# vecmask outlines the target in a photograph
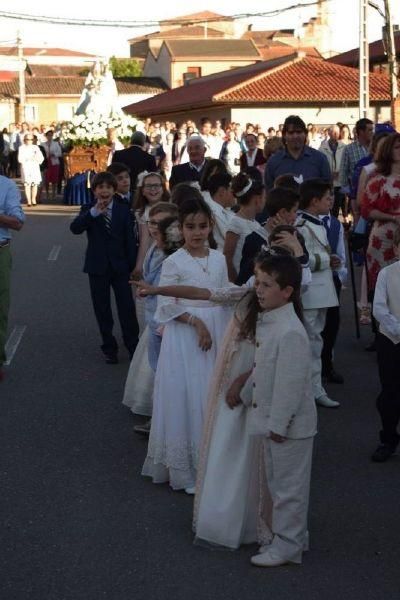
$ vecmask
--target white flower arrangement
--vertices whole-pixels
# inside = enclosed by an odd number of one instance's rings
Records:
[[[97,119],[91,114],[87,115],[75,115],[67,125],[65,135],[66,139],[70,141],[72,146],[78,146],[107,145],[108,141],[107,136],[108,129],[116,129],[118,132],[118,137],[123,141],[127,141],[131,138],[132,130],[137,126],[137,120],[121,111],[121,114],[112,113],[109,117],[102,115]]]

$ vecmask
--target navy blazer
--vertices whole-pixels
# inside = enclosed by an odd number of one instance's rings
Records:
[[[70,229],[74,234],[80,234],[86,231],[88,240],[83,271],[91,275],[104,275],[111,270],[117,274],[128,274],[135,268],[138,247],[135,220],[133,215],[128,205],[118,202],[114,198],[112,209],[112,219],[110,233],[106,227],[103,216],[93,217],[90,212],[91,206],[82,206],[80,214],[71,222]]]
[[[157,171],[155,158],[138,146],[131,146],[129,148],[115,152],[112,158],[112,163],[116,162],[125,164],[129,168],[131,180],[131,191],[133,192],[136,188],[137,178],[138,174],[144,171],[153,172]]]
[[[171,171],[171,175],[169,180],[169,184],[171,189],[177,184],[179,183],[195,181],[199,181],[201,176],[204,169],[205,163],[200,171],[191,166],[192,165],[188,162],[173,166]]]

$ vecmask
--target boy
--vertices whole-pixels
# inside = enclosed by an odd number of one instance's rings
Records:
[[[118,364],[118,344],[112,332],[114,323],[112,314],[110,292],[112,286],[114,292],[124,342],[131,358],[138,342],[138,326],[131,288],[129,284],[129,276],[135,265],[137,249],[131,213],[128,206],[114,200],[118,182],[111,173],[103,172],[95,176],[92,183],[92,190],[96,202],[91,206],[83,206],[80,213],[70,225],[71,233],[80,234],[86,230],[88,241],[84,266],[84,272],[88,273],[93,306],[103,342],[101,348],[108,364]]]
[[[113,174],[116,180],[117,184],[116,195],[116,199],[120,202],[131,205],[131,193],[130,195],[131,182],[129,168],[124,164],[115,162],[107,167],[107,172]]]
[[[377,398],[376,405],[381,418],[382,426],[380,433],[380,444],[370,458],[375,462],[385,462],[395,451],[400,439],[397,429],[400,418],[400,287],[400,263],[398,259],[396,262],[385,267],[379,272],[376,285],[373,306],[373,315],[379,323],[379,331],[377,337],[377,350],[379,373],[381,385],[381,392]],[[394,232],[393,246],[396,257],[400,259],[400,228]]]
[[[325,327],[322,332],[323,346],[321,357],[322,363],[322,378],[331,383],[344,384],[344,377],[334,369],[333,360],[333,352],[340,325],[340,305],[327,308]],[[332,254],[338,256],[340,260],[340,265],[333,269],[333,279],[339,302],[340,300],[340,294],[343,283],[347,277],[346,260],[344,240],[344,232],[343,227],[339,220],[330,212],[328,215],[320,215],[321,220],[326,230],[329,244]],[[331,193],[331,211],[334,203],[334,195]]]
[[[224,247],[226,232],[230,221],[233,215],[230,209],[235,203],[235,199],[231,190],[230,185],[232,178],[231,174],[225,173],[211,175],[207,184],[211,198],[205,195],[204,199],[209,206],[213,214],[214,219],[213,234],[218,250],[223,251]]]
[[[333,280],[332,269],[340,268],[341,262],[337,256],[331,253],[325,228],[318,215],[329,215],[331,203],[331,196],[330,183],[318,178],[307,180],[300,185],[300,202],[301,218],[298,224],[299,230],[303,235],[309,256],[309,262],[312,273],[312,280],[307,289],[302,296],[304,311],[304,325],[309,336],[312,353],[312,378],[314,398],[317,404],[328,408],[338,407],[339,403],[329,398],[322,385],[321,376],[321,353],[323,345],[321,334],[325,326],[327,308],[339,305]]]

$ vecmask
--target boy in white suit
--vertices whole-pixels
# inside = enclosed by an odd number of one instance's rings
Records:
[[[332,270],[341,266],[341,259],[331,252],[325,227],[318,215],[329,215],[331,203],[331,188],[330,183],[320,179],[311,179],[302,183],[300,187],[300,209],[301,213],[298,227],[304,238],[306,247],[309,254],[309,263],[312,274],[312,280],[306,291],[302,296],[304,311],[304,324],[310,339],[312,355],[312,378],[314,398],[318,405],[330,408],[338,407],[340,402],[330,399],[322,385],[321,376],[321,354],[323,343],[321,334],[325,326],[327,308],[338,306],[338,299],[334,284]]]

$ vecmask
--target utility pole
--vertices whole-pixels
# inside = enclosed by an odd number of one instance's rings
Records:
[[[19,97],[18,118],[19,122],[23,122],[25,119],[26,91],[25,84],[25,72],[26,66],[25,61],[23,55],[23,45],[21,36],[19,31],[17,34],[17,42],[19,65]]]
[[[399,98],[398,81],[397,82],[398,68],[396,57],[396,52],[394,38],[394,32],[391,17],[390,0],[384,0],[385,12],[385,25],[386,49],[388,60],[389,73],[390,79],[391,101],[391,120],[395,127],[400,125],[400,123],[396,123],[396,102]]]
[[[359,5],[359,86],[360,90],[359,95],[359,118],[367,118],[369,110],[369,49],[367,31],[368,0],[360,0]]]

